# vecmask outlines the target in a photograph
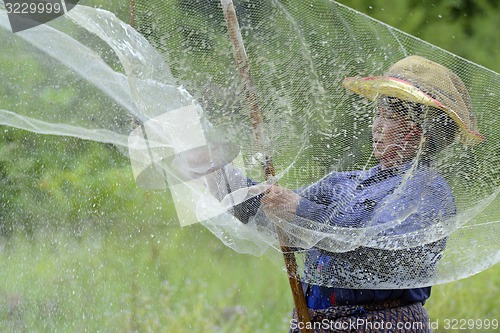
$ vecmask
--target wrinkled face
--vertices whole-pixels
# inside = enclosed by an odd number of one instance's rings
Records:
[[[372,137],[373,141],[374,155],[385,168],[389,168],[408,161],[415,157],[421,137],[421,132],[418,126],[411,120],[400,113],[392,111],[388,106],[378,105],[372,127]]]

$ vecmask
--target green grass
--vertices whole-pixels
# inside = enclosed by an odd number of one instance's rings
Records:
[[[463,324],[464,320],[491,320],[495,319],[500,321],[499,311],[500,307],[500,265],[497,265],[483,272],[469,278],[446,284],[433,287],[433,293],[426,306],[431,317],[431,321],[439,321],[439,329],[434,332],[497,332],[493,329],[488,330],[484,329],[470,329],[466,326],[465,330],[444,329],[446,321],[456,319]]]
[[[202,227],[197,225],[181,229],[165,226],[146,228],[116,228],[106,233],[88,232],[78,237],[62,232],[40,232],[31,237],[16,235],[2,241],[0,247],[0,325],[2,332],[286,332],[292,303],[286,275],[267,259],[237,254],[224,246]],[[500,267],[497,266],[474,277],[434,288],[433,296],[426,306],[433,320],[439,320],[442,328],[445,319],[488,319],[498,318],[500,278]],[[434,332],[449,332],[441,329]]]

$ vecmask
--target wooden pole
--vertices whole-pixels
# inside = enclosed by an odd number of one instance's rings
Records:
[[[223,10],[233,48],[235,60],[244,86],[245,98],[246,103],[250,106],[250,118],[252,123],[254,139],[257,145],[261,148],[266,148],[262,114],[259,105],[257,95],[249,69],[248,59],[239,26],[235,9],[232,0],[221,0]],[[297,265],[296,259],[292,249],[286,245],[286,236],[284,232],[279,226],[275,225],[276,230],[280,244],[281,251],[283,252],[285,264],[298,318],[305,328],[304,333],[310,333],[311,331],[307,324],[310,320],[308,309],[304,295],[302,286],[298,278]],[[263,164],[265,179],[275,176],[275,171],[272,162],[272,157],[266,155]]]
[[[135,0],[130,0],[130,26],[131,26],[135,28]]]

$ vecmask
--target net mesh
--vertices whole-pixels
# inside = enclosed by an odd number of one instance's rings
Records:
[[[171,0],[167,1],[134,1],[133,14],[137,32],[106,11],[79,6],[57,21],[17,34],[10,33],[4,8],[1,18],[1,43],[10,47],[2,57],[22,66],[35,66],[42,78],[26,82],[27,71],[2,70],[3,79],[11,82],[16,97],[0,103],[2,123],[42,133],[70,135],[114,144],[127,149],[138,184],[148,189],[170,189],[181,224],[202,223],[235,252],[276,255],[284,244],[298,256],[300,280],[313,284],[343,288],[413,288],[456,280],[479,272],[499,261],[499,178],[498,74],[438,48],[333,1],[234,1],[248,64],[248,76],[235,61],[233,44],[223,12],[224,1]],[[41,104],[51,91],[59,90],[62,81],[67,89],[78,89],[81,100]],[[450,69],[459,79],[437,66],[423,84],[422,75],[412,76],[418,69],[432,67],[415,54]],[[262,169],[272,164],[276,174],[269,177]],[[404,58],[410,69],[393,66]]]

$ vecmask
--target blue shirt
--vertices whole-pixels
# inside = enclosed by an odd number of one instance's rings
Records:
[[[452,191],[444,179],[438,174],[425,166],[420,166],[409,176],[404,172],[413,166],[409,163],[399,168],[383,170],[380,165],[366,171],[340,172],[332,173],[313,185],[296,192],[302,197],[296,210],[296,215],[306,219],[326,224],[352,228],[369,227],[379,227],[381,236],[401,235],[422,229],[432,224],[452,217],[456,212]],[[408,279],[426,281],[431,276],[445,246],[445,239],[432,243],[407,249],[394,251],[363,247],[341,253],[333,253],[313,248],[307,254],[304,274],[312,281],[314,276],[326,272],[331,278],[330,285],[369,285],[370,273],[377,264],[380,271],[396,272],[403,281],[405,273]],[[397,299],[410,303],[423,302],[430,296],[431,287],[408,289],[358,289],[332,288],[305,284],[308,307],[315,309],[325,308],[332,305],[365,304]],[[401,267],[401,258],[407,261],[406,269]],[[404,181],[403,192],[395,193]],[[413,270],[414,266],[427,268],[419,271]],[[413,260],[419,261],[420,265],[412,265]],[[382,256],[387,259],[380,260]]]
[[[345,172],[333,172],[315,184],[295,191],[302,197],[296,209],[297,216],[323,224],[352,228],[371,227],[379,228],[379,236],[401,235],[424,229],[437,221],[444,221],[456,215],[456,209],[451,189],[444,178],[427,166],[420,165],[412,171],[410,176],[405,172],[414,166],[411,162],[398,168],[382,169],[380,165],[368,170]],[[351,251],[335,253],[313,248],[307,252],[304,273],[306,280],[314,282],[315,276],[330,277],[329,286],[354,286],[351,288],[324,287],[320,285],[308,284],[303,285],[309,308],[320,309],[334,305],[352,305],[373,303],[396,299],[409,303],[423,302],[430,297],[431,287],[404,289],[380,289],[370,288],[370,281],[373,277],[374,266],[387,275],[387,285],[395,285],[391,277],[405,281],[421,281],[420,285],[425,285],[430,280],[447,241],[443,239],[426,244],[399,250],[387,250],[365,247],[359,247]],[[247,223],[250,216],[256,215],[260,202],[261,195],[236,206],[233,212],[243,223]],[[380,286],[381,278],[378,276],[374,286]],[[248,179],[248,187],[257,184]],[[366,289],[354,289],[354,287],[366,286]]]

